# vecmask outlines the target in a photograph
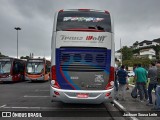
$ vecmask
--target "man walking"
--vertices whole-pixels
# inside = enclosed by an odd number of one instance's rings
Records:
[[[155,63],[151,63],[151,67],[149,69],[148,74],[148,78],[150,78],[150,81],[148,87],[148,91],[149,103],[147,103],[147,106],[153,105],[152,98],[152,91],[153,89],[156,90],[157,82],[157,66],[156,68]]]
[[[156,95],[155,105],[153,109],[154,110],[160,110],[160,62],[159,60],[156,66],[157,66],[157,85],[155,93]]]
[[[126,83],[127,76],[127,72],[123,69],[125,68],[123,64],[120,69],[119,71],[118,69],[117,76],[119,83],[119,92],[121,95],[121,100],[125,100],[125,95],[126,85],[127,81]]]
[[[147,71],[140,65],[142,64],[138,64],[138,66],[135,71],[135,78],[137,86],[137,88],[139,91],[140,97],[140,101],[143,102],[144,96],[145,93],[145,98],[147,101],[148,97],[148,96],[146,88],[147,76]]]

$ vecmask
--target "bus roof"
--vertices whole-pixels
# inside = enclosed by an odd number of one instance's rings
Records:
[[[90,11],[99,12],[103,12],[109,14],[110,14],[109,11],[103,10],[90,9],[63,9],[59,10],[59,12],[70,11]]]
[[[10,57],[0,57],[0,59],[12,59],[21,60],[21,59]]]
[[[27,60],[27,61],[32,60],[39,60],[50,61],[45,58],[30,58],[28,59]]]

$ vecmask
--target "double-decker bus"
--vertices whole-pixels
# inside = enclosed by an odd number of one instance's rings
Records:
[[[50,68],[51,62],[43,58],[31,58],[27,60],[25,75],[25,80],[36,81],[46,81],[50,79]]]
[[[7,57],[3,57],[1,58],[0,59],[0,81],[3,82],[13,82],[25,80],[24,79],[25,63],[25,61],[20,59],[19,59]]]
[[[113,100],[114,90],[113,91],[114,85],[114,65],[115,65],[114,61],[115,59],[114,55],[115,47],[114,49],[113,28],[109,11],[86,9],[73,9],[71,10],[61,10],[55,14],[51,47],[51,73],[50,94],[52,101],[61,101],[65,103],[80,103],[99,104],[105,102],[109,102]]]

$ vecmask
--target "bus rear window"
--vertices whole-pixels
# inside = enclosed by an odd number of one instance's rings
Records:
[[[11,66],[11,62],[9,61],[0,61],[0,74],[10,73]]]
[[[101,30],[105,32],[111,32],[111,24],[110,15],[102,12],[86,11],[88,12],[82,11],[63,11],[65,12],[61,12],[58,14],[57,25],[57,31],[65,31],[69,29],[90,29]]]

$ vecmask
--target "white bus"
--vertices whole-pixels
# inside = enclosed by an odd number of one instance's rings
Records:
[[[115,66],[114,59],[115,61],[114,54],[114,49],[113,28],[111,20],[110,13],[106,11],[87,9],[74,9],[70,10],[61,10],[55,14],[51,47],[51,75],[50,94],[52,101],[61,101],[65,103],[80,103],[99,104],[105,102],[109,102],[113,100],[114,90],[113,91],[114,85],[114,64]]]

